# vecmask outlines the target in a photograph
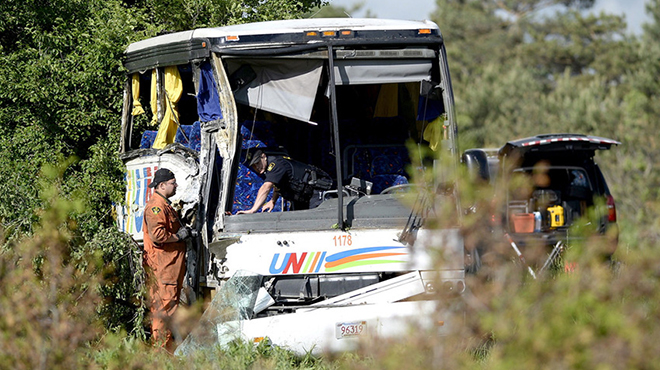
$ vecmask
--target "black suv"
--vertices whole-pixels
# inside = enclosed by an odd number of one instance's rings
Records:
[[[600,169],[594,160],[596,151],[610,149],[612,145],[620,145],[617,141],[599,137],[575,134],[546,134],[508,142],[496,152],[491,149],[471,149],[464,152],[463,161],[472,173],[485,180],[489,180],[493,184],[503,184],[507,190],[498,194],[505,194],[504,208],[501,214],[501,225],[512,241],[524,252],[525,247],[533,243],[547,246],[551,248],[559,245],[558,243],[570,244],[570,240],[574,235],[569,234],[569,227],[597,204],[602,204],[606,206],[593,208],[599,211],[597,225],[590,225],[601,234],[614,235],[614,242],[611,248],[607,250],[607,258],[615,251],[618,234],[615,203]],[[503,181],[495,181],[494,176]]]

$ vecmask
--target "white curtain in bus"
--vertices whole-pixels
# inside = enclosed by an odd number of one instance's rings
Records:
[[[257,75],[250,83],[238,89],[235,95],[235,100],[240,103],[246,104],[252,107],[307,122],[310,118],[322,71],[322,60],[303,60],[282,59],[278,60],[257,60],[241,61],[240,65],[249,64]],[[230,69],[238,69],[237,65],[229,65]]]
[[[432,64],[431,60],[413,59],[408,60],[404,59],[375,59],[371,60],[335,60],[335,85],[380,84],[395,83],[418,82],[424,80],[430,80]]]

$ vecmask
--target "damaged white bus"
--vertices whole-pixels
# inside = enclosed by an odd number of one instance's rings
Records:
[[[218,289],[210,309],[202,320],[202,332],[192,333],[181,348],[203,346],[200,337],[222,344],[238,337],[253,342],[267,337],[271,342],[299,352],[350,349],[361,337],[401,335],[411,320],[427,330],[444,331],[450,323],[434,314],[439,299],[464,291],[463,243],[459,231],[460,207],[451,178],[458,164],[453,96],[443,39],[436,24],[428,22],[364,19],[313,19],[266,22],[166,34],[129,45],[124,62],[128,75],[124,96],[121,154],[126,166],[126,202],[118,207],[118,226],[141,244],[143,208],[152,191],[148,186],[156,169],[164,166],[175,173],[179,187],[173,203],[181,209],[182,221],[200,233],[189,246],[187,282],[190,299],[201,292]],[[236,214],[250,208],[263,181],[248,165],[245,155],[258,148],[267,153],[279,153],[321,169],[332,177],[333,187],[321,193],[319,207],[292,211],[290,199],[280,198],[272,212]],[[442,228],[425,229],[424,223],[441,209],[452,209],[450,217],[443,217]],[[427,182],[411,182],[414,175]],[[443,264],[436,264],[439,255],[444,255]],[[433,180],[421,173],[434,173]]]

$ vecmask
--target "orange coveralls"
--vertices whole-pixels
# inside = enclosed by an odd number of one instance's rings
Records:
[[[177,308],[180,296],[186,268],[185,261],[186,245],[184,241],[165,243],[165,241],[178,231],[181,226],[177,213],[172,207],[170,201],[155,191],[145,206],[143,226],[144,238],[144,261],[149,281],[150,308],[152,324],[152,337],[154,343],[163,344],[169,350],[173,343],[172,335],[168,325]]]

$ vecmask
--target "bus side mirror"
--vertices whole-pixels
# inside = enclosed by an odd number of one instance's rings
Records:
[[[469,149],[464,152],[461,158],[461,162],[467,167],[468,173],[472,181],[479,181],[490,182],[490,172],[488,162],[487,154],[483,150],[479,149]]]

